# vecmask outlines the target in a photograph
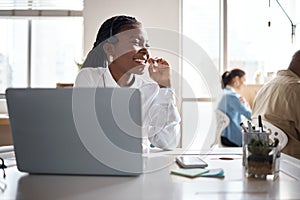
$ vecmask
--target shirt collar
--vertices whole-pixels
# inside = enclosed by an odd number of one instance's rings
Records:
[[[120,87],[114,79],[109,69],[110,68],[106,68],[106,72],[103,74],[105,74],[104,77],[104,82],[106,87]],[[135,76],[135,79],[133,83],[130,87],[132,88],[136,88],[137,86],[137,81]]]
[[[225,87],[225,88],[234,92],[236,92],[236,90],[232,87],[228,85]]]
[[[104,74],[104,80],[103,80],[105,87],[120,87],[114,79],[108,67],[107,67]]]
[[[288,76],[292,77],[296,79],[300,79],[300,77],[296,74],[290,70],[288,69],[286,70],[280,70],[277,72],[277,76]]]

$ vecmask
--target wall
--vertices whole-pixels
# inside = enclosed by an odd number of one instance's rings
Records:
[[[255,97],[257,93],[263,85],[261,84],[249,84],[245,85],[240,91],[237,91],[246,99],[249,104],[251,109],[253,108],[253,105]]]
[[[84,55],[86,55],[91,48],[94,41],[96,37],[97,32],[100,26],[106,19],[116,15],[122,14],[134,16],[143,23],[144,27],[156,27],[174,30],[175,31],[179,31],[180,25],[180,0],[152,0],[146,3],[146,1],[134,0],[109,0],[111,1],[103,0],[85,0],[84,8],[83,12],[84,22]]]

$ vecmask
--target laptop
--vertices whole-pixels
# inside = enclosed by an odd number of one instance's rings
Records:
[[[6,96],[11,130],[18,169],[23,172],[27,172],[35,174],[62,174],[85,175],[109,175],[136,176],[142,173],[142,155],[141,100],[139,89],[125,88],[19,88],[10,88],[6,90]]]

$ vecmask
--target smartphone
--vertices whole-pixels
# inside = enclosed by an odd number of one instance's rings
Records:
[[[195,156],[178,156],[180,157],[176,157],[176,162],[183,168],[204,168],[208,166],[208,164],[200,158]]]

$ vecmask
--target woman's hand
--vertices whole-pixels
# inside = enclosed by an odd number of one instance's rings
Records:
[[[239,97],[240,102],[244,104],[245,106],[250,107],[249,103],[247,101],[244,97],[240,96],[242,97]]]
[[[241,103],[245,104],[246,103],[246,99],[244,97],[240,96],[239,99]]]
[[[162,87],[171,86],[170,75],[170,68],[169,63],[165,60],[161,58],[150,58],[149,57],[148,62],[150,65],[148,70],[151,78],[158,83],[158,84],[162,89]]]

